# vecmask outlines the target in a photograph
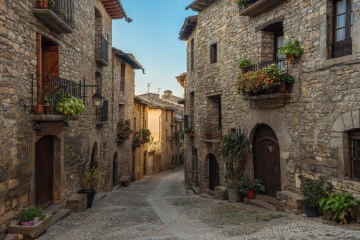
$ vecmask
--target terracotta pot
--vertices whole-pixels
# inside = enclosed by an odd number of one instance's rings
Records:
[[[39,114],[43,113],[44,109],[44,106],[42,105],[35,105],[34,108],[35,113]]]
[[[288,54],[287,53],[286,58],[288,62],[288,63],[292,64],[295,63],[295,55],[292,55]]]
[[[39,8],[42,8],[47,9],[48,7],[48,0],[39,0]]]
[[[246,197],[246,198],[250,199],[254,199],[255,197],[255,191],[252,189],[251,189],[247,192]]]

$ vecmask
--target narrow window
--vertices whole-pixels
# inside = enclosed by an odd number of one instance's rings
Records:
[[[191,41],[190,50],[191,51],[190,54],[190,68],[192,72],[194,69],[194,37]]]
[[[125,91],[125,64],[121,64],[121,68],[120,83],[120,89],[121,93],[124,93]]]
[[[351,179],[360,180],[360,130],[356,130],[349,133],[349,140],[350,152],[349,150],[350,156],[349,155],[350,158],[349,165],[350,175]]]
[[[210,63],[216,63],[217,61],[217,43],[210,45]]]
[[[352,31],[353,19],[352,0],[336,0],[334,3],[334,11],[333,34],[333,41],[331,45],[331,57],[334,58],[338,57],[352,54]]]

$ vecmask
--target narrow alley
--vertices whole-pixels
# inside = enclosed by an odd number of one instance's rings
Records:
[[[154,175],[133,183],[127,187],[123,187],[106,194],[106,197],[96,202],[93,207],[80,213],[74,213],[49,228],[39,239],[44,240],[59,240],[122,239],[127,240],[134,239],[139,240],[162,239],[195,239],[199,240],[214,239],[292,239],[359,239],[358,232],[338,226],[323,224],[320,218],[312,219],[297,215],[288,214],[284,212],[272,211],[241,203],[234,204],[223,201],[202,197],[185,188],[183,181],[183,167],[173,170]],[[351,226],[356,227],[357,223]]]

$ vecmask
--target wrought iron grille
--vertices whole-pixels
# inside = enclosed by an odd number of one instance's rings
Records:
[[[40,105],[44,105],[48,102],[49,108],[47,112],[49,114],[58,114],[56,110],[56,103],[61,99],[69,95],[69,94],[77,98],[81,98],[81,85],[73,81],[58,77],[50,75],[35,74],[31,74],[32,87],[31,94],[31,112],[35,112],[33,106]]]
[[[281,69],[287,69],[287,62],[282,58],[278,58],[280,59],[276,59],[268,61],[263,62],[256,64],[243,68],[243,73],[245,73],[249,71],[254,71],[268,67],[273,64],[277,64]]]
[[[108,41],[101,35],[96,35],[96,48],[95,57],[98,59],[100,59],[107,63],[108,63]]]
[[[351,38],[340,41],[336,42],[335,42],[331,44],[331,57],[334,58],[335,58],[352,54],[352,38]]]
[[[241,12],[248,8],[259,1],[260,0],[247,0],[247,3],[245,5],[241,6],[239,6],[239,12]]]
[[[65,0],[67,1],[61,0],[40,0],[36,2],[38,3],[37,7],[42,9],[47,8],[51,10],[53,12],[60,18],[69,26],[74,29],[74,0]]]
[[[101,125],[108,122],[108,102],[109,101],[105,100],[104,99],[103,104],[101,108],[97,108],[96,111],[96,122],[97,124],[101,124]]]

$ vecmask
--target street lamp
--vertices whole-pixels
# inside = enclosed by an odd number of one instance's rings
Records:
[[[100,108],[102,106],[104,98],[101,94],[99,88],[97,88],[97,89],[93,96],[92,95],[92,100],[94,105],[96,108]]]

